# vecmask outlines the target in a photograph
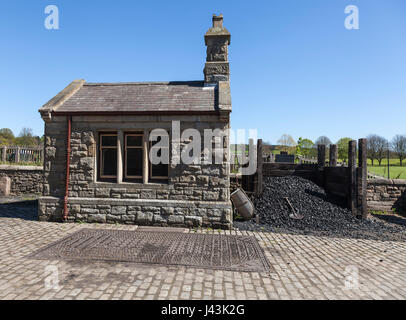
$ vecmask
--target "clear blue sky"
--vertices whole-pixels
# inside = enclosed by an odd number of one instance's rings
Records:
[[[204,34],[211,25],[212,13],[223,13],[225,25],[232,34],[230,49],[231,84],[233,105],[232,128],[257,128],[262,139],[275,143],[284,132],[290,134],[296,139],[300,136],[314,140],[322,134],[335,141],[344,136],[359,138],[375,132],[389,138],[398,133],[406,134],[406,0],[345,0],[189,1],[129,1],[3,0],[0,4],[0,36],[3,44],[0,53],[0,127],[10,127],[17,135],[23,127],[31,127],[36,135],[43,135],[43,123],[37,111],[45,103],[73,80],[83,78],[90,82],[202,80],[205,58]],[[349,4],[358,5],[360,16],[360,30],[348,30],[344,28],[344,8]],[[60,29],[49,31],[44,28],[45,8],[49,4],[58,5],[60,12]]]

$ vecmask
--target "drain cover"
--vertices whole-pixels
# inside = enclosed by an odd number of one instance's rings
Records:
[[[58,260],[94,260],[154,264],[173,266],[179,265],[186,266],[237,271],[265,272],[269,271],[270,267],[262,249],[255,238],[251,236],[244,236],[188,233],[161,231],[133,231],[111,230],[82,229],[77,232],[47,246],[28,256],[27,258],[37,259]]]

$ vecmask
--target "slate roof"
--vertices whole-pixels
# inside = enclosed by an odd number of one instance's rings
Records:
[[[188,81],[186,82],[153,82],[131,83],[84,83],[78,90],[59,106],[53,110],[56,113],[101,113],[116,112],[120,113],[133,112],[209,112],[218,110],[218,104],[216,90],[214,87],[205,87],[203,81]]]

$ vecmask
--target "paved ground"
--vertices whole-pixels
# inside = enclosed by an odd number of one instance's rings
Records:
[[[169,267],[118,263],[50,261],[27,259],[28,254],[84,227],[93,228],[135,230],[136,226],[68,224],[48,223],[34,221],[36,207],[29,203],[23,206],[16,206],[8,204],[0,205],[0,299],[406,299],[406,242],[389,242],[343,238],[330,238],[302,235],[260,232],[240,232],[232,231],[231,234],[247,234],[254,235],[264,249],[273,270],[268,273],[254,273],[225,271],[180,267]],[[184,230],[184,232],[219,232],[210,230]],[[226,233],[231,231],[220,231]]]

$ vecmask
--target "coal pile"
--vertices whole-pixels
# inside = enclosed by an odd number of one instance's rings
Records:
[[[255,218],[249,222],[235,222],[234,226],[241,230],[255,230],[284,231],[303,234],[316,234],[330,236],[339,236],[388,240],[399,240],[406,239],[406,227],[395,224],[391,224],[373,217],[361,220],[353,216],[349,210],[341,205],[337,204],[337,199],[334,199],[327,195],[323,188],[308,180],[299,177],[289,176],[287,177],[264,177],[264,190],[262,195],[253,199],[256,213],[260,215],[260,224],[255,224]],[[299,214],[304,216],[302,220],[293,219],[289,216],[293,213],[285,198],[287,197],[295,210],[297,210]]]

